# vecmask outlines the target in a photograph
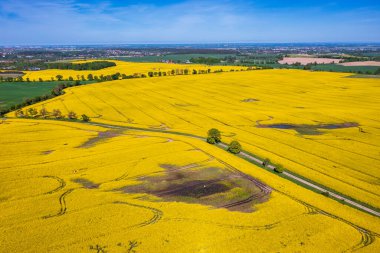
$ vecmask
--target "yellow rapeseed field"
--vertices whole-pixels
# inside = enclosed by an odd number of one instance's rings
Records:
[[[61,75],[65,81],[71,77],[75,80],[81,80],[82,76],[87,79],[87,77],[90,73],[91,75],[100,77],[102,75],[112,75],[117,73],[129,75],[137,74],[141,75],[142,74],[148,75],[148,72],[165,72],[167,73],[173,70],[179,72],[183,70],[188,69],[191,75],[193,70],[200,71],[206,71],[210,68],[210,71],[221,70],[225,71],[236,70],[246,70],[248,67],[226,66],[209,66],[197,64],[185,64],[163,63],[135,63],[122,61],[112,60],[106,60],[108,61],[116,63],[116,66],[110,67],[104,69],[96,70],[84,70],[80,71],[76,70],[66,70],[52,69],[37,71],[25,71],[24,80],[28,78],[32,81],[38,81],[40,77],[44,81],[57,80],[57,75]],[[74,63],[92,62],[95,60],[88,60],[86,61],[74,61]]]
[[[296,70],[258,70],[254,71],[199,75],[122,80],[66,89],[66,94],[33,106],[38,109],[44,107],[49,110],[59,109],[66,113],[71,110],[79,114],[85,113],[95,122],[155,129],[169,130],[205,136],[207,130],[215,126],[222,131],[225,143],[235,139],[241,142],[244,149],[264,158],[269,158],[272,162],[281,164],[289,170],[335,190],[376,207],[380,208],[380,162],[380,79],[348,78],[349,74],[339,73],[311,72]]]
[[[341,252],[345,251],[380,252],[380,226],[377,218],[340,204],[321,195],[307,190],[257,167],[231,154],[197,139],[173,134],[107,128],[69,122],[46,120],[8,119],[0,124],[0,228],[1,252],[299,252]],[[127,193],[119,190],[127,186],[140,184],[140,180],[165,173],[162,164],[169,164],[188,169],[192,167],[215,168],[233,168],[268,184],[273,190],[267,201],[255,205],[255,212],[241,212],[192,203],[169,201],[144,193]],[[161,79],[156,78],[144,83],[124,82],[105,84],[104,90],[115,84],[115,93],[123,91],[122,86],[141,88],[143,84],[153,89]],[[53,103],[65,103],[84,89],[71,89],[72,93]],[[126,103],[142,103],[133,96],[125,96]],[[110,115],[108,121],[117,120],[117,114],[108,108]],[[89,105],[78,103],[78,110],[86,111]],[[201,106],[201,95],[197,101],[194,97],[194,107]],[[166,100],[156,106],[168,106]],[[96,110],[96,100],[90,108]],[[198,95],[205,88],[198,88]],[[137,112],[133,120],[139,120]],[[120,111],[128,115],[125,108]],[[231,94],[231,101],[237,95]],[[167,94],[168,99],[175,94]],[[208,97],[216,96],[217,92]]]

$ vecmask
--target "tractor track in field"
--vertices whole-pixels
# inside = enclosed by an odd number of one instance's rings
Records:
[[[328,212],[322,210],[301,200],[286,193],[278,190],[274,190],[277,192],[292,199],[293,200],[301,204],[307,208],[307,210],[310,210],[309,215],[320,214],[341,222],[346,224],[350,226],[354,229],[361,235],[361,239],[359,243],[356,244],[350,248],[345,251],[346,252],[350,251],[351,252],[365,247],[371,244],[375,241],[376,237],[380,238],[380,234],[373,232],[355,224],[351,222]]]
[[[46,219],[61,216],[65,214],[67,210],[66,201],[65,199],[67,195],[74,191],[76,189],[72,189],[65,191],[60,197],[59,199],[60,209],[58,213],[51,215],[44,216],[41,218]]]
[[[162,220],[165,221],[186,222],[194,223],[212,225],[219,226],[219,227],[235,229],[242,230],[257,230],[255,231],[263,230],[267,230],[271,229],[275,227],[281,223],[281,221],[269,224],[257,226],[253,225],[246,225],[230,224],[221,222],[217,222],[205,220],[196,219],[184,218],[166,218]]]
[[[156,208],[146,206],[137,204],[130,203],[125,201],[117,201],[113,203],[116,204],[128,205],[134,207],[140,208],[151,211],[153,214],[152,218],[151,218],[148,220],[132,226],[133,227],[142,227],[154,224],[161,220],[163,216],[163,212],[160,210]]]
[[[9,200],[7,201],[18,201],[18,200],[34,198],[39,196],[51,194],[57,192],[62,189],[66,186],[66,184],[64,180],[58,177],[54,176],[42,176],[37,178],[43,178],[54,179],[58,181],[60,185],[56,188],[47,192],[38,194],[25,197],[21,197]],[[12,180],[15,181],[19,181],[17,180]],[[20,179],[23,180],[25,179]]]
[[[51,194],[57,192],[62,189],[66,186],[66,182],[62,179],[56,176],[52,176],[46,175],[47,176],[43,176],[43,178],[49,178],[54,179],[58,181],[60,185],[56,188],[48,192],[44,193],[45,194]]]

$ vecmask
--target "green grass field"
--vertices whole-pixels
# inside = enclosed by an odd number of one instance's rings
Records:
[[[55,87],[60,83],[69,83],[65,82],[53,81],[55,82],[0,82],[0,110],[8,108],[13,105],[18,104],[29,98],[33,98],[39,96],[46,95],[50,94],[51,90]],[[89,81],[84,82],[80,81],[83,83],[89,83]]]
[[[334,64],[319,64],[321,65],[313,66],[312,65],[312,69],[315,70],[325,71],[340,72],[354,72],[356,73],[360,71],[361,73],[366,74],[374,74],[375,72],[379,67],[375,66],[345,66]]]
[[[15,104],[22,103],[25,99],[47,94],[50,94],[51,90],[58,85],[59,82],[2,82],[0,85],[0,109],[5,109]]]
[[[359,71],[363,74],[374,74],[375,72],[379,67],[375,66],[345,66],[334,64],[319,64],[315,66],[311,66],[311,69],[317,71],[338,72],[342,72],[351,73],[349,72],[358,73]],[[287,65],[276,63],[274,64],[258,64],[258,66],[267,67],[279,68],[284,69],[302,69],[305,67],[303,66]]]

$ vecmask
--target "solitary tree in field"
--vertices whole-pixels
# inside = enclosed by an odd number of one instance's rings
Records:
[[[84,113],[81,117],[82,121],[87,122],[91,121],[90,120],[90,118],[85,114]]]
[[[39,82],[43,82],[43,79],[41,78],[39,78]]]
[[[68,80],[71,81],[73,81],[75,79],[71,76],[69,76]]]
[[[215,144],[221,142],[221,134],[219,130],[214,128],[213,128],[208,131],[208,133],[207,142],[211,144]]]
[[[77,116],[75,112],[71,111],[70,111],[67,116],[69,119],[77,119]]]
[[[34,108],[29,108],[27,111],[30,116],[35,117],[38,113],[36,109]]]
[[[63,77],[62,75],[56,75],[56,77],[58,81],[62,81]]]
[[[47,117],[49,113],[48,112],[45,108],[42,108],[39,113],[40,113],[41,117],[46,118]]]
[[[229,144],[228,151],[234,154],[237,154],[241,152],[241,146],[239,142],[237,141],[233,141]]]
[[[267,158],[265,159],[264,160],[262,163],[263,166],[266,167],[270,164],[270,160]]]
[[[58,119],[62,118],[62,114],[60,110],[58,109],[54,109],[52,113],[52,116],[56,118],[57,119]]]
[[[274,169],[274,171],[278,173],[282,173],[284,170],[283,166],[280,164],[276,165],[276,167]]]
[[[94,79],[92,74],[88,74],[87,79],[87,80],[92,81]]]
[[[25,117],[25,116],[24,112],[20,109],[19,109],[15,112],[15,116],[19,118]]]

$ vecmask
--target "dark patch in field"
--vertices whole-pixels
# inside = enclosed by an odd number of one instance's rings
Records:
[[[99,188],[99,184],[94,183],[91,181],[87,179],[83,178],[78,178],[71,180],[76,183],[80,184],[84,187],[88,189],[95,189]]]
[[[98,136],[88,139],[88,140],[76,148],[88,148],[94,146],[99,142],[101,142],[111,138],[116,137],[120,135],[122,131],[120,130],[107,130],[109,131],[100,132],[99,131]]]
[[[226,208],[232,211],[251,212],[254,210],[254,204],[263,202],[269,199],[270,189],[260,182],[253,178],[240,172],[224,168],[210,167],[206,168],[194,163],[183,166],[178,166],[170,164],[161,164],[160,167],[165,169],[165,171],[138,178],[139,184],[135,185],[129,185],[117,190],[123,191],[127,193],[144,193],[153,195],[161,198],[165,201],[178,201],[188,203],[195,203],[212,206],[218,208]]]
[[[2,76],[4,78],[9,78],[7,77],[16,78],[24,75],[24,73],[20,72],[22,73],[10,72],[0,72],[0,76]]]
[[[179,103],[175,103],[174,105],[180,107],[186,107],[193,106],[197,106],[197,105],[186,103],[181,103],[183,104]]]
[[[260,100],[253,98],[249,98],[241,100],[241,102],[249,103],[250,102],[256,102]]]
[[[286,123],[270,124],[260,124],[256,127],[261,128],[266,128],[287,129],[292,129],[296,130],[299,134],[306,135],[317,135],[324,134],[318,130],[321,129],[340,129],[345,128],[358,127],[359,125],[358,123],[354,122],[344,122],[346,123],[342,123],[320,124],[316,125],[300,124],[290,124]]]
[[[379,79],[380,77],[380,75],[368,75],[358,74],[354,74],[356,75],[352,75],[344,77],[345,78],[372,78]]]
[[[48,150],[41,152],[43,155],[47,155],[52,153],[53,152],[55,151],[53,150]]]

